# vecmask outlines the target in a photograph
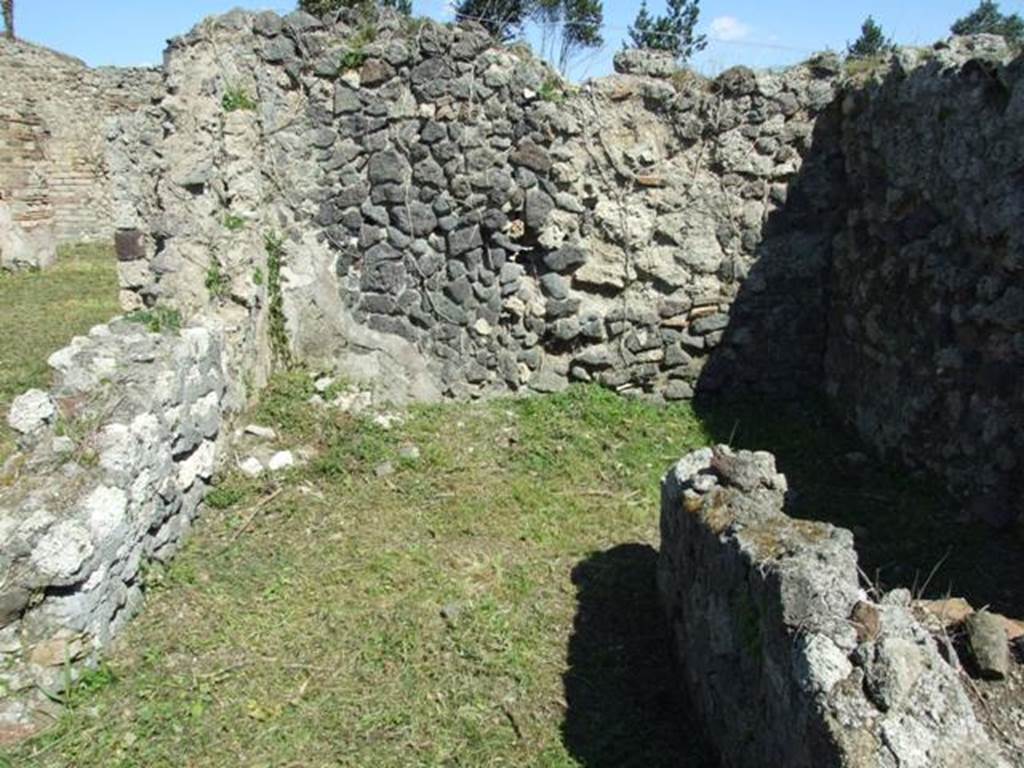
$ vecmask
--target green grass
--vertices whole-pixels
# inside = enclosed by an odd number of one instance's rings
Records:
[[[12,274],[0,272],[0,365],[0,465],[14,448],[13,438],[6,426],[6,412],[11,400],[27,389],[48,386],[50,373],[46,361],[49,355],[66,345],[74,335],[85,333],[93,325],[104,322],[118,312],[116,262],[111,245],[91,244],[62,248],[57,266],[44,271]]]
[[[589,388],[552,398],[415,409],[404,424],[389,431],[349,417],[324,418],[302,403],[310,391],[306,375],[294,373],[278,378],[252,417],[279,430],[282,446],[313,445],[320,456],[281,487],[225,477],[192,542],[165,572],[151,578],[147,609],[127,630],[110,660],[110,683],[86,697],[74,696],[62,722],[9,757],[18,766],[226,766],[243,765],[442,766],[650,766],[705,765],[664,675],[669,646],[653,594],[658,478],[668,462],[705,438],[690,408],[657,409]],[[401,461],[399,451],[410,443],[422,449],[418,461]],[[395,474],[379,478],[373,470],[383,461],[394,462]]]
[[[88,693],[75,692],[56,726],[7,757],[17,766],[524,766],[610,768],[614,766],[705,766],[711,764],[673,689],[669,642],[655,594],[659,478],[672,462],[695,446],[732,437],[736,445],[775,449],[795,489],[791,512],[861,527],[869,569],[896,558],[910,586],[915,570],[927,572],[940,552],[955,545],[932,589],[972,563],[990,567],[988,532],[951,523],[948,500],[928,482],[870,464],[859,474],[841,470],[847,453],[858,447],[815,409],[736,405],[655,407],[585,386],[554,397],[419,407],[391,431],[345,415],[326,416],[304,404],[313,390],[308,374],[294,370],[276,378],[249,419],[277,429],[281,447],[311,447],[317,456],[282,484],[230,475],[221,480],[191,542],[168,569],[150,571],[147,609],[123,634],[103,674]],[[1024,559],[1018,554],[998,577],[1017,585]],[[408,444],[421,449],[418,461],[399,458]],[[395,473],[379,476],[374,470],[387,461]]]

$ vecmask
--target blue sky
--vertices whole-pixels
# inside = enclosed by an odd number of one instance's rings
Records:
[[[927,44],[946,36],[951,22],[976,7],[978,0],[924,0],[827,2],[803,0],[703,0],[700,27],[713,41],[693,62],[696,67],[709,75],[738,63],[757,67],[786,65],[803,59],[811,52],[829,47],[839,50],[857,36],[861,21],[871,13],[900,44]],[[130,65],[159,63],[166,38],[185,32],[206,15],[224,12],[240,4],[238,0],[58,0],[16,0],[17,26],[20,37],[78,56],[93,65]],[[611,70],[611,61],[639,7],[639,0],[605,0],[606,46],[583,56],[575,63],[571,73],[577,78],[604,74]],[[414,0],[415,14],[450,19],[446,0]],[[295,7],[295,0],[252,0],[251,7],[288,11]],[[1002,0],[1002,11],[1024,13],[1024,0]],[[661,11],[665,0],[648,0],[651,11]]]

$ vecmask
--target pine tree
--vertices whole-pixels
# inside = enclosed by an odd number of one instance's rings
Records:
[[[301,9],[316,16],[322,16],[326,14],[343,8],[356,9],[370,13],[374,10],[375,5],[374,0],[299,0],[298,4]],[[412,0],[378,0],[377,4],[381,7],[394,9],[408,16],[412,15]]]
[[[391,8],[406,16],[412,16],[412,0],[381,0],[382,7]]]
[[[604,42],[601,30],[603,23],[603,0],[563,0],[563,19],[562,36],[558,62],[559,70],[565,72],[573,55],[584,49],[601,46]]]
[[[2,6],[2,12],[5,28],[5,36],[10,40],[15,40],[14,13],[14,0],[0,0],[0,6]]]
[[[850,58],[869,58],[881,55],[894,49],[893,41],[885,36],[883,29],[875,21],[872,16],[868,16],[862,25],[860,37],[853,43],[847,45],[847,53]]]
[[[455,9],[456,18],[476,20],[481,24],[496,38],[507,41],[515,37],[521,30],[525,21],[536,7],[527,0],[460,0]]]
[[[1019,14],[1002,14],[998,3],[991,0],[982,0],[977,8],[971,13],[955,22],[950,29],[954,35],[965,35],[985,33],[1003,36],[1009,43],[1019,45],[1024,43],[1024,21]]]
[[[583,49],[602,45],[603,0],[460,0],[456,8],[456,17],[477,20],[498,39],[509,40],[519,34],[526,23],[535,22],[542,27],[543,53],[564,72],[573,56]]]
[[[681,62],[688,61],[694,54],[706,48],[707,40],[705,35],[695,35],[695,28],[700,15],[699,0],[668,0],[666,15],[652,17],[647,10],[646,0],[644,0],[633,25],[627,30],[634,47],[671,52]]]

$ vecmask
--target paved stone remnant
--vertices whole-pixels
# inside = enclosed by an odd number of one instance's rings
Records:
[[[681,672],[680,684],[703,719],[725,767],[782,766],[789,768],[959,768],[963,766],[1010,767],[977,719],[955,670],[944,660],[933,637],[912,617],[910,593],[894,592],[876,604],[860,589],[852,534],[827,524],[793,519],[784,514],[787,482],[778,472],[771,453],[734,451],[723,446],[693,452],[671,469],[663,481],[661,519],[662,541],[658,572],[659,591],[673,631]],[[1006,633],[1000,624],[1002,644],[1006,648]]]
[[[177,333],[153,334],[140,324],[121,319],[94,328],[49,358],[56,384],[48,393],[35,389],[14,400],[9,419],[20,434],[22,451],[16,458],[16,477],[0,477],[0,685],[6,694],[0,700],[0,724],[22,723],[31,720],[43,690],[55,695],[88,664],[139,609],[143,597],[142,570],[150,561],[165,561],[177,550],[197,513],[215,466],[226,390],[218,334],[206,328],[189,327]],[[55,436],[59,425],[67,434]]]

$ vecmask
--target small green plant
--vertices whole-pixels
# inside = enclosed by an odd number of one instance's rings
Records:
[[[876,56],[853,57],[847,58],[844,63],[844,69],[847,75],[854,77],[871,75],[886,71],[889,66],[890,59],[888,55],[874,55]]]
[[[236,505],[248,496],[247,489],[238,483],[230,481],[219,484],[208,492],[205,498],[205,502],[210,508],[220,510],[228,509]]]
[[[212,298],[219,299],[224,297],[227,293],[229,282],[229,278],[224,272],[219,260],[214,255],[211,260],[208,266],[204,283]]]
[[[261,268],[257,267],[253,269],[252,280],[254,285],[258,286],[262,286],[264,283],[264,274]]]
[[[348,47],[341,56],[340,65],[342,71],[346,71],[360,68],[368,58],[366,47],[375,41],[377,37],[377,30],[373,23],[367,19],[348,41]]]
[[[244,217],[239,216],[232,214],[226,214],[223,220],[223,224],[225,228],[232,232],[236,232],[241,230],[245,227],[246,221]]]
[[[229,86],[226,90],[222,98],[222,106],[226,112],[232,112],[242,110],[252,111],[256,109],[256,103],[241,86]]]
[[[559,78],[552,76],[544,81],[539,90],[539,96],[544,101],[555,103],[561,103],[565,101],[566,95],[563,83]]]
[[[176,309],[164,306],[157,306],[150,309],[142,310],[137,310],[125,316],[127,321],[144,325],[148,331],[153,333],[176,332],[182,327],[182,320],[180,312]]]
[[[366,62],[367,55],[364,49],[360,48],[350,48],[343,53],[340,62],[341,71],[346,71],[360,68]]]

